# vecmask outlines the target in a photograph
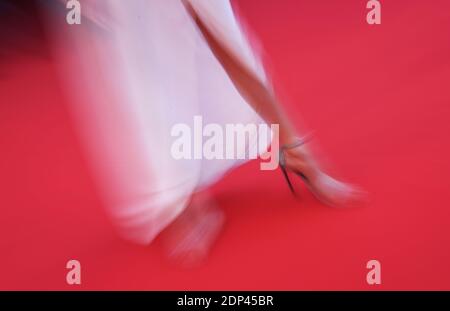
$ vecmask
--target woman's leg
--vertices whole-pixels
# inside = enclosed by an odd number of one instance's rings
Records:
[[[187,207],[160,235],[160,239],[165,249],[167,256],[174,262],[188,268],[198,265],[205,259],[211,247],[217,238],[222,229],[225,218],[224,212],[216,202],[209,190],[206,189],[193,194]]]
[[[272,89],[256,75],[238,55],[234,53],[231,48],[227,46],[225,42],[218,37],[220,29],[214,29],[204,21],[196,11],[190,1],[184,1],[186,7],[208,44],[214,54],[223,67],[237,89],[246,100],[261,117],[269,124],[279,124],[279,136],[281,145],[290,143],[294,141],[297,135],[294,127],[279,103]]]
[[[298,142],[298,135],[293,125],[284,111],[270,85],[264,82],[228,44],[227,40],[223,39],[226,35],[219,29],[220,25],[215,25],[212,17],[205,13],[198,10],[201,6],[197,6],[195,0],[184,0],[185,7],[205,39],[213,53],[224,69],[239,92],[260,116],[269,124],[279,124],[279,141],[281,146],[286,146]],[[295,148],[286,149],[284,153],[285,165],[290,170],[302,174],[305,178],[311,191],[321,200],[331,205],[347,205],[361,199],[362,192],[351,186],[338,181],[324,173],[303,144]]]

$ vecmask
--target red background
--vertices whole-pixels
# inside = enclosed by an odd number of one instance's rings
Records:
[[[213,188],[228,217],[227,225],[206,263],[198,269],[183,270],[165,261],[158,246],[142,247],[128,244],[117,237],[103,210],[76,137],[47,40],[37,26],[37,20],[19,21],[6,18],[1,22],[13,28],[1,30],[0,69],[0,289],[237,289],[293,290],[308,289],[450,289],[450,195],[449,182],[450,174],[448,134],[450,127],[450,1],[400,0],[382,1],[382,25],[370,26],[365,22],[366,0],[325,1],[309,0],[237,0],[235,3],[264,46],[277,85],[281,86],[289,99],[285,105],[294,120],[304,120],[315,130],[322,149],[341,175],[362,185],[370,192],[371,205],[362,209],[339,210],[322,207],[303,189],[299,202],[292,198],[280,172],[260,172],[256,162],[245,165],[225,178]],[[369,286],[366,282],[366,262],[372,259],[380,260],[382,269],[382,286]],[[66,285],[66,261],[78,259],[82,266],[82,286]]]

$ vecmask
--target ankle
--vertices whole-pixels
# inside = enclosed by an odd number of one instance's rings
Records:
[[[299,142],[300,140],[299,136],[296,136],[290,135],[284,137],[280,136],[279,141],[280,148],[282,148],[288,146],[293,145]]]
[[[286,163],[286,166],[292,170],[301,172],[310,179],[314,179],[321,171],[315,160],[304,145],[299,146],[291,149],[284,149],[284,155]]]

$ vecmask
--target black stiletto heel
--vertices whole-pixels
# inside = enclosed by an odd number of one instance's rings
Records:
[[[295,143],[287,145],[281,146],[279,153],[279,165],[283,174],[292,194],[297,197],[298,196],[292,184],[287,171],[285,158],[284,153],[284,151],[298,147],[304,144],[309,137],[309,135],[308,135],[304,137],[306,138],[299,139],[299,141]],[[309,185],[309,181],[303,173],[299,172],[293,172],[298,176],[308,185]]]
[[[282,171],[286,181],[287,182],[292,194],[295,196],[297,196],[292,184],[289,177],[286,169],[285,166],[280,163],[280,167]]]

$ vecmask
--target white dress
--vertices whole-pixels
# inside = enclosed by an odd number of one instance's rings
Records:
[[[64,60],[65,76],[72,99],[72,111],[91,164],[107,206],[120,231],[126,238],[138,243],[149,243],[185,208],[193,192],[218,180],[226,172],[240,164],[243,160],[175,160],[170,153],[172,142],[171,129],[174,124],[184,123],[192,126],[194,116],[202,116],[203,123],[230,124],[259,124],[264,123],[238,92],[205,41],[180,0],[86,0],[81,2],[84,16],[81,25],[60,24],[54,34],[60,37],[59,58]],[[191,0],[192,5],[208,26],[242,61],[262,79],[266,81],[264,71],[234,14],[229,0]],[[254,132],[247,144],[237,147],[244,149],[257,142]],[[267,144],[259,147],[260,153],[267,148]]]

